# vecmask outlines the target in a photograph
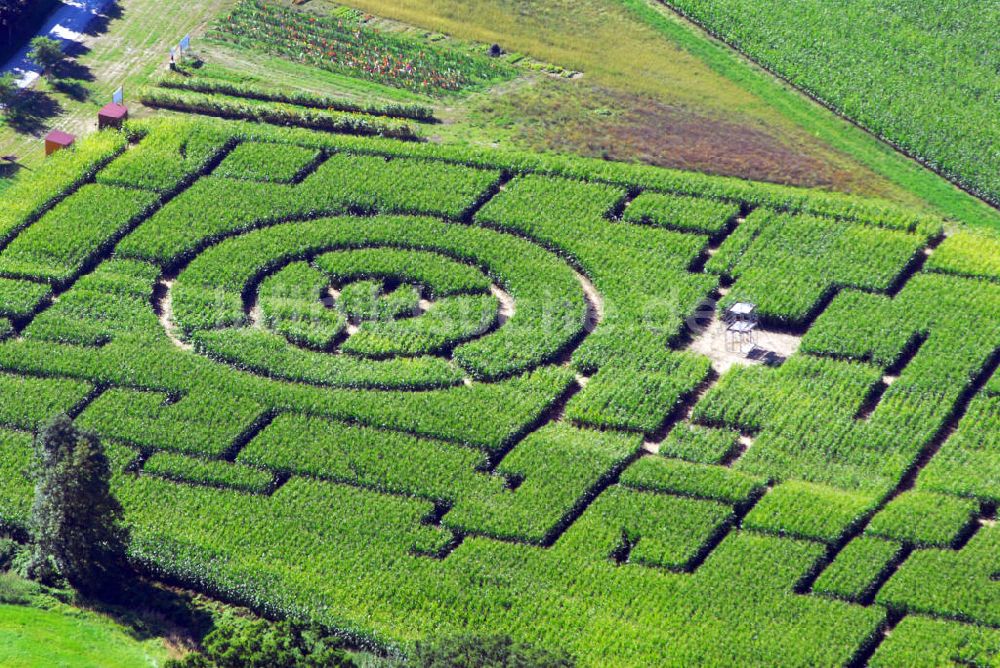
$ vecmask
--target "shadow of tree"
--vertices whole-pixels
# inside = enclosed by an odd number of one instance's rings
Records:
[[[82,81],[74,79],[55,80],[52,85],[55,90],[69,97],[75,101],[80,102],[87,100],[90,96],[90,90],[86,87]]]
[[[158,637],[186,638],[189,642],[198,642],[213,628],[214,618],[208,610],[196,603],[196,595],[153,582],[141,577],[133,577],[126,584],[123,592],[115,602],[86,600],[87,607],[108,615],[124,627],[133,638],[140,641]]]
[[[6,120],[7,125],[20,134],[40,134],[45,128],[45,122],[64,111],[62,105],[55,99],[45,92],[34,90],[25,90],[7,113]]]
[[[83,79],[89,81],[93,81],[94,77],[89,68],[82,64],[76,59],[89,53],[91,49],[79,42],[68,42],[64,51],[67,57],[54,67],[52,73],[55,78],[70,78]]]
[[[22,167],[18,162],[14,161],[0,160],[0,179],[8,179],[14,177],[16,174]]]
[[[115,20],[122,18],[124,14],[124,10],[118,2],[114,2],[107,7],[102,13],[95,15],[84,32],[82,33],[91,36],[97,36],[107,32],[110,23]]]

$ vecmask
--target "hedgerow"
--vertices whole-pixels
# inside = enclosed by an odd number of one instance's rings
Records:
[[[294,181],[296,176],[319,159],[320,154],[317,150],[289,145],[254,143],[242,143],[230,152],[213,173],[218,176],[268,182],[288,183]]]
[[[1000,279],[1000,237],[979,232],[962,230],[950,235],[935,249],[925,264],[926,270],[951,274],[994,279]]]
[[[867,514],[875,507],[877,499],[860,494],[847,492],[835,488],[796,481],[788,481],[776,486],[757,503],[743,521],[743,527],[765,532],[833,543],[866,519]]]
[[[337,282],[345,283],[361,279],[378,279],[383,280],[391,278],[426,288],[428,298],[435,299],[456,294],[482,292],[490,287],[490,280],[476,267],[459,262],[449,257],[431,252],[383,247],[337,251],[321,254],[314,259],[314,264]]]
[[[294,262],[264,280],[260,285],[257,302],[266,325],[293,343],[319,349],[328,348],[346,327],[346,320],[340,313],[324,306],[321,300],[328,282],[323,274],[303,262]]]
[[[988,371],[995,352],[996,315],[1000,306],[1000,290],[994,282],[923,273],[914,276],[894,299],[852,297],[849,293],[835,300],[803,340],[802,350],[840,356],[869,357],[888,368],[911,357],[897,380],[885,389],[868,419],[843,427],[843,432],[851,435],[859,453],[869,451],[869,470],[880,470],[893,477],[913,466],[920,450],[928,446],[945,425],[976,377]],[[941,463],[928,465],[940,478],[941,490],[969,494],[971,490],[988,489],[989,468],[975,469],[976,454],[965,460],[965,453],[979,450],[979,443],[970,447],[964,437],[958,435],[947,449]],[[984,403],[972,401],[966,427],[980,426],[989,434],[990,412]]]
[[[308,199],[300,188],[284,184],[272,184],[211,177],[201,179],[159,210],[117,246],[116,254],[123,257],[166,264],[175,264],[212,242],[232,233],[319,212],[335,214],[346,212],[346,208],[342,203]]]
[[[10,276],[39,279],[59,285],[65,283],[128,231],[143,216],[148,213],[157,201],[157,197],[150,194],[101,185],[87,185],[63,201],[12,241],[0,254],[0,272]]]
[[[515,489],[507,493],[484,496],[461,496],[443,519],[443,525],[458,530],[499,538],[541,542],[564,525],[576,508],[591,498],[603,480],[607,480],[637,452],[641,443],[639,438],[621,434],[580,430],[564,424],[553,424],[533,432],[502,460],[496,471],[521,481]]]
[[[401,285],[388,294],[383,293],[383,282],[375,280],[361,280],[343,286],[335,302],[334,307],[348,317],[355,320],[370,320],[391,319],[407,314],[413,315],[419,307],[420,295],[413,286]]]
[[[38,425],[57,413],[66,412],[86,397],[92,389],[92,385],[83,381],[49,378],[35,378],[1,373],[0,378],[0,395],[12,399],[0,403],[0,425],[17,429],[34,430]]]
[[[724,460],[726,456],[738,447],[739,433],[728,429],[715,429],[681,421],[673,427],[660,445],[659,453],[665,456],[677,458],[695,463],[716,464]]]
[[[857,224],[837,223],[809,216],[784,215],[765,209],[757,209],[727,238],[706,264],[706,270],[734,277],[735,281],[731,291],[720,303],[722,308],[737,301],[748,301],[757,305],[760,316],[768,320],[795,325],[805,323],[835,287],[850,287],[874,291],[886,291],[910,263],[914,261],[926,241],[922,236]]]
[[[22,318],[33,314],[40,304],[51,295],[51,287],[46,284],[23,280],[0,278],[0,314],[9,317]]]
[[[566,256],[592,280],[602,296],[608,317],[584,343],[574,361],[582,370],[593,371],[603,363],[619,357],[631,360],[634,364],[653,363],[661,358],[663,348],[678,337],[684,319],[708,293],[712,281],[707,277],[692,276],[685,271],[695,260],[707,243],[707,238],[645,226],[613,224],[607,217],[624,199],[626,190],[602,184],[534,176],[515,179],[477,213],[475,221],[503,230],[523,235]]]
[[[201,76],[186,76],[182,77],[166,77],[158,81],[156,86],[186,90],[209,94],[221,94],[229,96],[284,103],[305,107],[378,116],[405,118],[424,122],[433,121],[435,112],[430,107],[412,104],[394,103],[368,104],[356,103],[342,98],[318,94],[303,90],[277,89],[246,82],[236,82]]]
[[[764,490],[766,480],[724,467],[695,464],[659,456],[647,456],[641,458],[626,469],[620,479],[621,484],[638,489],[667,492],[680,495],[717,500],[733,504],[745,504]]]
[[[732,521],[732,508],[715,502],[645,492],[616,485],[601,495],[557,544],[558,549],[577,554],[591,554],[596,557],[673,570],[683,570],[699,555],[706,544]]]
[[[870,387],[881,379],[880,369],[866,364],[845,362],[832,359],[800,356],[792,358],[776,370],[763,367],[737,367],[730,370],[706,395],[696,406],[693,415],[695,421],[705,424],[729,426],[752,432],[764,430],[770,423],[778,421],[794,426],[794,422],[819,418],[830,420],[840,417],[854,417]]]
[[[957,541],[964,530],[968,529],[979,511],[979,504],[971,500],[912,489],[895,498],[883,509],[873,517],[866,529],[866,533],[923,547],[945,547]]]
[[[23,373],[85,378],[116,385],[162,388],[158,394],[129,409],[129,405],[145,393],[125,390],[109,407],[98,431],[127,430],[137,441],[173,443],[172,449],[198,448],[199,444],[186,441],[182,434],[194,426],[185,418],[200,402],[209,402],[207,412],[223,426],[219,438],[208,432],[211,455],[221,454],[238,434],[240,425],[248,429],[258,414],[255,402],[263,402],[275,410],[297,412],[359,422],[462,443],[501,452],[530,428],[556,399],[564,394],[574,377],[569,369],[547,366],[504,381],[422,392],[334,390],[288,383],[239,373],[182,353],[168,345],[152,343],[147,337],[111,344],[99,349],[60,345],[55,356],[51,344],[26,340],[0,345],[0,368]],[[231,394],[254,397],[254,401],[242,401],[238,412],[220,412],[209,401],[215,398],[224,403]],[[159,411],[170,389],[186,392],[193,408],[177,410],[178,403]],[[110,390],[89,406],[80,419],[84,419],[114,393]],[[163,359],[171,360],[170,366],[162,366]],[[133,426],[125,425],[126,415]]]
[[[279,335],[249,327],[224,330],[208,329],[195,332],[191,338],[197,350],[211,358],[232,365],[237,368],[280,379],[319,384],[332,387],[423,390],[456,385],[462,381],[463,373],[447,359],[429,356],[373,359],[344,355],[333,355],[289,346],[287,341]]]
[[[355,208],[382,213],[403,213],[437,215],[450,218],[459,218],[488,195],[500,176],[496,170],[483,170],[418,160],[395,159],[387,160],[379,157],[336,154],[323,163],[304,187],[323,191],[326,198],[342,201]]]
[[[182,123],[174,122],[161,124],[154,133],[142,131],[131,133],[131,138],[140,142],[98,173],[95,178],[98,183],[151,190],[162,193],[172,193],[189,181],[231,146],[231,136],[224,128],[207,125],[192,126]]]
[[[664,353],[656,365],[639,366],[613,361],[601,367],[582,390],[569,401],[566,410],[567,418],[582,424],[605,428],[624,429],[651,433],[657,430],[677,407],[703,382],[710,372],[710,361],[704,357],[681,353]]]
[[[660,623],[677,627],[669,656],[670,661],[685,665],[700,664],[736,665],[765,664],[772,661],[779,665],[843,665],[849,662],[855,649],[873,640],[885,614],[880,608],[853,606],[843,602],[794,594],[794,587],[813,570],[825,551],[821,545],[745,532],[732,532],[710,553],[690,581],[682,584],[681,594],[669,597],[670,605],[659,608]],[[785,636],[778,642],[781,630],[789,621],[783,614],[795,614],[795,628],[810,630],[809,635]],[[713,619],[728,617],[727,609],[740,616],[740,621],[729,625],[724,635],[719,634]],[[755,610],[754,620],[748,624],[747,609]]]
[[[168,393],[115,388],[102,393],[84,411],[76,421],[79,425],[125,443],[140,447],[217,457],[223,454],[236,440],[264,412],[260,405],[248,400],[236,402],[215,392],[194,392],[176,401],[171,401]]]
[[[171,453],[162,452],[153,455],[144,462],[143,473],[159,476],[173,481],[198,484],[216,487],[223,487],[246,492],[263,492],[272,484],[273,475],[260,470],[224,461],[204,459]]]
[[[945,665],[964,665],[987,666],[995,663],[1000,653],[1000,630],[945,620],[907,614],[879,646],[869,663],[872,668],[887,668],[897,666],[910,666],[916,668],[930,668]]]
[[[415,130],[405,123],[383,117],[345,112],[324,110],[245,98],[155,87],[142,87],[138,95],[140,102],[150,107],[183,112],[203,114],[229,119],[238,119],[363,136],[376,135],[398,139],[413,140],[419,137]]]
[[[996,557],[1000,548],[1000,529],[983,526],[962,549],[930,549],[914,551],[876,596],[876,602],[907,611],[963,620],[995,627],[1000,623],[1000,591],[995,583]]]
[[[1000,492],[995,483],[1000,477],[1000,464],[994,455],[1000,444],[1000,396],[980,394],[971,401],[967,412],[955,431],[926,466],[922,468],[917,478],[918,489],[974,497],[993,503],[1000,502]]]
[[[381,296],[382,285],[380,281],[370,280],[362,280],[348,285],[342,289],[337,299],[337,308],[346,316],[358,319],[368,317],[374,317],[376,306]]]
[[[400,372],[407,366],[421,378],[418,384],[430,383],[435,372],[445,384],[456,380],[439,359],[419,362],[428,373],[412,368],[419,360],[390,361],[380,364],[335,358],[322,360],[304,351],[282,350],[276,338],[260,331],[239,331],[238,337],[211,329],[245,322],[241,295],[252,277],[279,263],[341,246],[390,245],[443,252],[459,259],[482,264],[515,299],[519,308],[503,327],[456,348],[454,360],[476,378],[495,378],[518,373],[553,358],[582,332],[587,313],[580,287],[569,268],[542,250],[518,238],[488,230],[421,218],[382,217],[329,219],[276,226],[233,238],[204,252],[180,274],[173,304],[176,321],[187,332],[198,330],[197,341],[204,349],[230,362],[242,362],[253,369],[274,371],[278,375],[322,382],[346,382],[350,385],[414,385],[405,379],[393,380],[389,372],[365,384],[363,375],[379,367]],[[359,369],[353,380],[339,381],[329,375],[351,368]]]
[[[149,308],[152,285],[159,272],[156,266],[127,260],[111,260],[103,263],[94,271],[78,279],[70,290],[62,294],[59,300],[32,320],[30,326],[22,333],[29,339],[84,345],[98,345],[106,343],[117,336],[136,331],[147,330],[158,326],[156,315]]]
[[[239,453],[238,462],[279,472],[313,476],[324,479],[360,485],[388,493],[406,494],[438,501],[454,501],[462,495],[495,495],[503,493],[506,484],[502,477],[475,472],[487,465],[484,454],[476,450],[439,440],[416,437],[405,433],[288,414],[283,414],[274,420]]]
[[[373,157],[333,156],[299,185],[259,184],[228,179],[204,178],[169,203],[119,246],[118,251],[124,256],[163,262],[174,261],[225,235],[277,222],[320,215],[345,213],[351,207],[388,213],[409,213],[459,217],[485,195],[498,176],[493,172],[403,160],[389,162]]]
[[[3,483],[0,487],[0,527],[26,528],[29,522],[31,505],[34,489],[34,482],[29,475],[33,454],[33,439],[31,434],[4,429],[0,429],[0,479]]]
[[[901,544],[876,538],[861,536],[850,541],[823,571],[813,585],[812,590],[818,593],[829,595],[855,602],[861,602],[871,594],[881,578],[885,576],[902,549]]]
[[[501,169],[517,173],[536,173],[611,184],[624,187],[743,202],[755,206],[766,206],[775,210],[808,213],[906,231],[932,237],[941,234],[944,225],[940,218],[918,214],[882,200],[867,199],[836,193],[747,181],[741,179],[570,156],[508,152],[434,143],[404,143],[388,139],[351,137],[347,135],[320,135],[305,130],[236,122],[226,123],[209,119],[182,122],[189,126],[217,123],[242,140],[278,142],[360,154],[430,159],[487,169]],[[179,122],[174,119],[155,118],[129,122],[128,126],[131,132],[144,132]]]
[[[4,205],[0,212],[0,240],[6,242],[72,191],[84,183],[106,164],[125,150],[127,141],[120,133],[104,132],[91,135],[77,142],[73,150],[57,152],[46,163],[46,168],[37,175],[19,176],[4,190]]]
[[[420,519],[432,508],[428,502],[382,495],[357,488],[295,478],[270,497],[228,492],[201,486],[180,485],[148,476],[121,479],[117,492],[139,525],[130,548],[131,557],[156,572],[184,582],[208,584],[208,573],[200,559],[191,559],[192,551],[205,555],[205,550],[239,555],[216,568],[211,576],[211,590],[264,609],[286,612],[300,607],[288,586],[264,574],[277,565],[289,566],[296,561],[342,572],[358,571],[378,555],[404,555],[415,548],[434,553],[449,537],[438,528],[421,525]],[[305,529],[323,544],[313,549],[296,537]],[[164,497],[174,499],[166,513],[162,507]],[[369,586],[367,582],[357,580],[358,592]],[[362,545],[360,552],[351,546]]]
[[[459,295],[445,298],[431,304],[426,311],[414,317],[396,319],[383,317],[361,323],[358,332],[345,341],[341,348],[343,352],[370,356],[376,358],[399,355],[405,356],[431,354],[437,354],[480,335],[495,325],[498,305],[496,298],[491,295]],[[391,297],[395,292],[385,297]]]
[[[733,221],[739,212],[739,206],[734,203],[703,198],[674,196],[652,192],[645,192],[629,203],[622,216],[623,220],[636,223],[648,223],[678,230],[718,235]]]

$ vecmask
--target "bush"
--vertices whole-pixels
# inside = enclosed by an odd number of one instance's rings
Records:
[[[464,635],[418,643],[412,662],[420,668],[570,668],[576,664],[566,652],[554,652],[517,642],[504,635],[480,637],[469,635]]]
[[[29,603],[34,595],[40,590],[36,583],[24,579],[12,573],[0,573],[0,604],[23,605]]]
[[[305,625],[287,621],[272,623],[265,620],[254,620],[228,615],[219,620],[216,627],[203,640],[204,651],[200,654],[190,654],[182,660],[168,662],[168,668],[349,668],[355,665],[349,656],[345,653],[341,639],[314,625]]]

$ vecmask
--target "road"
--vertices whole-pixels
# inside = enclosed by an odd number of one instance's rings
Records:
[[[87,28],[95,18],[107,10],[114,0],[62,0],[62,6],[55,10],[37,32],[35,36],[46,36],[61,41],[65,51],[82,42]],[[0,73],[12,72],[16,75],[19,87],[24,88],[31,86],[40,76],[40,69],[28,60],[27,54],[31,47],[26,45],[0,68]]]

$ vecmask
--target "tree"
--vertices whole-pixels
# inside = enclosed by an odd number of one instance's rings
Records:
[[[575,663],[571,656],[564,652],[554,652],[523,643],[516,642],[506,635],[488,636],[462,635],[417,643],[412,663],[419,668],[573,668]]]
[[[19,90],[14,75],[8,72],[0,76],[0,107],[9,112]]]
[[[28,567],[29,576],[44,581],[60,574],[72,586],[85,595],[100,597],[116,594],[125,580],[123,576],[127,570],[125,555],[128,533],[123,521],[123,510],[110,491],[111,472],[109,462],[96,435],[78,430],[67,415],[58,415],[45,425],[35,440],[35,496],[31,516],[32,557]]]
[[[42,36],[39,36],[32,39],[30,43],[31,48],[27,55],[29,59],[41,68],[43,76],[49,76],[57,65],[62,62],[65,57],[63,52],[61,43],[57,40]]]

